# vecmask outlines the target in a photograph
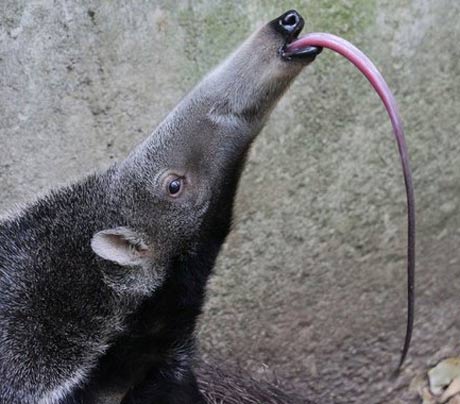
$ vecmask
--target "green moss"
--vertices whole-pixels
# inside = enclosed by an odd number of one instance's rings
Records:
[[[345,2],[338,2],[335,0],[323,0],[320,2],[311,2],[308,8],[308,13],[306,13],[306,18],[313,28],[320,31],[329,32],[351,39],[358,34],[364,32],[375,19],[376,13],[376,0],[352,0]]]
[[[376,8],[376,0],[350,0],[346,2],[338,2],[334,0],[311,1],[301,0],[257,0],[248,2],[241,0],[234,1],[220,0],[213,2],[202,0],[196,0],[192,2],[165,2],[162,6],[178,24],[179,32],[184,36],[179,51],[183,53],[185,60],[180,72],[184,88],[189,88],[211,69],[215,65],[223,59],[256,28],[259,24],[267,21],[290,9],[296,9],[303,15],[306,21],[305,32],[312,31],[326,31],[340,35],[351,40],[364,31],[375,20]],[[325,73],[334,64],[331,59],[323,57],[322,69]],[[173,46],[178,47],[176,38]]]
[[[184,35],[182,50],[186,59],[183,69],[183,84],[188,87],[193,84],[209,71],[211,67],[217,64],[250,33],[250,25],[248,15],[244,7],[239,2],[218,1],[211,3],[201,0],[192,2],[185,7],[170,10],[177,22]]]
[[[251,5],[247,7],[251,10],[252,17],[262,20],[269,20],[290,9],[295,9],[303,16],[306,21],[306,32],[314,30],[334,33],[341,36],[352,37],[357,33],[363,32],[375,19],[377,6],[376,0],[350,0],[346,1],[328,0],[315,1],[313,0],[258,0],[256,1],[251,1]]]

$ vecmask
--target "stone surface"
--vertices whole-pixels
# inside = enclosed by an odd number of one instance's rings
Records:
[[[322,403],[415,403],[417,395],[408,385],[443,357],[459,355],[460,323],[457,314],[460,303],[460,89],[460,2],[448,0],[385,0],[299,1],[258,0],[244,1],[137,1],[1,0],[0,7],[0,211],[4,211],[51,188],[122,159],[131,147],[143,139],[196,81],[259,25],[290,8],[297,8],[306,18],[306,30],[327,31],[344,36],[365,51],[378,65],[396,95],[406,127],[416,189],[418,223],[416,325],[409,359],[400,377],[392,380],[405,330],[405,202],[399,161],[386,112],[364,78],[345,59],[326,51],[305,71],[282,101],[253,147],[239,190],[234,230],[219,260],[199,334],[203,353],[236,362],[257,376],[268,372],[295,385],[299,392]]]

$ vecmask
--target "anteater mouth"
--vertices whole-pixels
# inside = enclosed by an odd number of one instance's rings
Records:
[[[289,60],[314,60],[316,56],[322,52],[323,47],[308,46],[302,49],[299,49],[295,51],[286,51],[291,42],[284,45],[281,51],[281,55],[284,59]]]
[[[292,27],[292,31],[288,35],[284,44],[280,49],[280,53],[283,58],[287,60],[296,59],[308,60],[312,61],[319,54],[320,54],[323,48],[315,46],[308,46],[301,48],[297,48],[294,50],[289,50],[289,45],[297,40],[304,26],[304,20],[295,10],[285,13],[279,20],[279,24],[284,27],[288,26]]]
[[[283,59],[288,60],[298,60],[313,61],[317,55],[318,55],[322,52],[323,48],[318,46],[304,46],[306,47],[292,49],[289,45],[290,45],[297,40],[301,31],[303,27],[303,23],[299,30],[297,30],[287,39],[285,43],[280,50],[280,53]]]

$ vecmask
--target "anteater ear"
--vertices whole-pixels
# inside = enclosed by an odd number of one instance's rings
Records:
[[[145,265],[151,258],[151,252],[149,248],[143,240],[138,234],[126,227],[118,227],[120,228],[109,229],[101,231],[95,234],[91,241],[91,247],[96,254],[102,258],[116,263],[123,266],[134,266]]]

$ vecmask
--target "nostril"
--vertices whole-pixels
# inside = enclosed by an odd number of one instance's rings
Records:
[[[304,24],[304,20],[298,12],[294,10],[290,10],[285,13],[279,17],[274,22],[276,21],[276,25],[275,29],[280,32],[284,35],[290,38],[297,35],[302,29]]]
[[[299,22],[299,16],[295,13],[289,13],[282,18],[280,22],[282,26],[286,28],[288,30],[294,30],[298,24]]]
[[[270,26],[275,30],[282,35],[284,39],[288,41],[291,40],[299,34],[303,28],[304,24],[304,21],[301,15],[295,10],[289,10],[275,19],[270,22]]]

